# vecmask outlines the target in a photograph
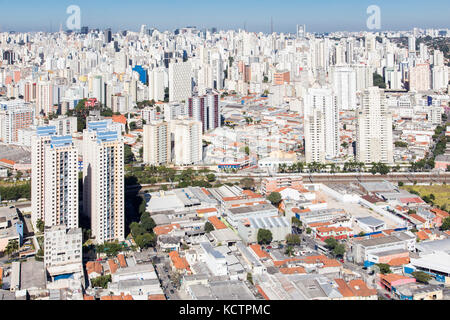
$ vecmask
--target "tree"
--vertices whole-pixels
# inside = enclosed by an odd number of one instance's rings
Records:
[[[212,173],[211,173],[206,176],[209,183],[210,182],[214,182],[216,180],[216,176]]]
[[[9,256],[13,255],[17,250],[18,252],[19,246],[18,242],[15,238],[14,240],[9,240],[9,241],[5,249],[5,253]]]
[[[373,84],[374,86],[378,86],[379,88],[386,89],[386,84],[382,76],[375,72],[373,75]]]
[[[379,267],[381,275],[382,274],[387,274],[392,273],[392,272],[389,265],[387,264],[381,263],[376,265]]]
[[[405,184],[401,181],[399,181],[398,184],[399,187],[401,187]]]
[[[289,245],[300,245],[301,241],[300,236],[297,234],[288,234],[286,237],[286,243]]]
[[[39,219],[38,219],[36,223],[36,226],[39,232],[42,233],[44,232],[44,225],[45,227],[43,220]]]
[[[131,146],[127,144],[124,144],[124,162],[125,164],[129,164],[135,160],[134,154],[133,153],[131,149]]]
[[[432,278],[432,276],[427,273],[426,273],[422,271],[414,271],[416,272],[412,272],[412,275],[418,282],[428,284],[428,283]]]
[[[252,273],[251,275],[251,273],[247,273],[247,281],[248,281],[253,285]]]
[[[91,283],[92,287],[100,287],[106,289],[109,282],[111,282],[111,275],[106,275],[104,276],[100,276],[96,278],[91,279]]]
[[[255,182],[253,178],[250,178],[246,177],[248,178],[243,178],[240,182],[240,183],[244,190],[245,189],[251,189],[255,187]]]
[[[294,249],[293,247],[289,245],[289,246],[286,247],[285,254],[289,256],[290,257],[294,255]]]
[[[326,244],[327,248],[330,248],[328,249],[333,250],[338,244],[338,242],[335,238],[331,237],[329,238],[328,238],[324,241]]]
[[[302,223],[297,217],[293,216],[291,220],[291,223],[296,226],[299,227],[303,226],[302,225]]]
[[[136,238],[141,235],[142,235],[147,232],[146,231],[142,225],[136,222],[132,222],[130,225],[130,230],[132,235],[136,242]]]
[[[363,231],[362,231],[357,235],[360,236],[364,236],[367,234]]]
[[[312,229],[308,227],[307,229],[306,227],[306,232],[307,234],[311,234],[312,230]]]
[[[343,257],[345,253],[346,249],[345,251],[345,245],[340,243],[338,244],[334,247],[333,252],[334,256],[339,257],[337,256],[342,257]]]
[[[257,240],[259,244],[270,244],[272,241],[272,234],[270,230],[264,229],[259,229],[257,235]]]
[[[281,194],[277,192],[272,192],[267,198],[274,206],[278,206],[278,205],[282,200]]]
[[[144,229],[148,232],[153,232],[153,228],[157,225],[156,224],[152,218],[150,217],[148,213],[144,213],[144,214],[141,218],[141,223],[140,223],[143,229]]]
[[[156,235],[152,233],[146,233],[136,237],[135,241],[138,246],[142,249],[150,247],[155,245],[156,241]]]
[[[210,233],[211,231],[215,230],[214,226],[208,221],[205,224],[204,229],[206,233]]]
[[[440,230],[443,231],[450,230],[450,217],[446,217],[443,221],[442,225],[440,226]]]

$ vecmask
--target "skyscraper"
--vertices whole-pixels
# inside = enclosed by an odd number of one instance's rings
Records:
[[[339,151],[339,115],[336,102],[336,96],[332,94],[332,89],[309,89],[308,94],[305,99],[304,129],[305,135],[305,152],[306,162],[317,162],[324,163],[326,159],[330,159],[336,157]]]
[[[339,110],[352,110],[356,109],[356,73],[354,69],[350,67],[341,66],[337,66],[333,68],[333,87],[334,91],[337,96],[337,104]]]
[[[47,127],[38,127],[36,135],[32,139],[32,222],[35,227],[38,220],[42,220],[47,227],[63,224],[70,228],[78,228],[78,152],[72,141],[72,136],[57,136],[55,127],[49,126]]]
[[[0,140],[7,144],[14,143],[18,142],[18,130],[21,129],[30,127],[33,123],[34,115],[34,111],[32,107],[27,103],[22,100],[13,100],[0,103]]]
[[[169,64],[169,102],[178,101],[186,101],[192,94],[192,77],[191,62],[175,62]]]
[[[202,122],[203,132],[214,129],[220,126],[219,101],[219,97],[218,93],[214,92],[210,92],[203,96],[195,96],[188,99],[188,110],[189,116],[195,120]]]
[[[186,165],[197,164],[202,161],[202,124],[200,121],[190,120],[173,120],[171,124],[175,144],[174,145],[174,163],[177,165]]]
[[[124,240],[124,144],[120,135],[115,131],[110,131],[106,121],[98,121],[94,122],[89,122],[83,133],[83,204],[84,213],[91,219],[91,230],[96,243],[102,243],[117,240]]]
[[[357,126],[356,143],[357,141],[356,155],[357,161],[367,163],[376,162],[393,163],[393,148],[392,125],[392,116],[387,107],[385,92],[377,87],[370,87],[363,92],[361,109],[357,111]]]
[[[144,163],[156,166],[167,164],[171,161],[171,137],[169,123],[167,122],[151,122],[151,123],[144,125],[143,138],[143,159]]]

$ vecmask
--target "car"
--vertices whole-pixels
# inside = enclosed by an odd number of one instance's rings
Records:
[[[272,249],[272,246],[267,246],[267,249],[270,249],[268,250]]]

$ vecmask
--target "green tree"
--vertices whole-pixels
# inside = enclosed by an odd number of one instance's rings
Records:
[[[296,226],[299,227],[303,226],[302,225],[302,223],[297,217],[293,216],[291,220],[291,223]]]
[[[152,218],[150,217],[148,213],[144,213],[142,217],[141,218],[140,225],[141,223],[142,228],[146,230],[146,232],[153,232],[153,228],[157,225],[156,224]]]
[[[135,159],[134,155],[131,149],[131,146],[127,144],[124,144],[124,162],[125,164],[129,164],[133,162]]]
[[[282,200],[281,194],[277,192],[272,192],[267,198],[274,206],[278,206],[278,205]]]
[[[137,222],[132,222],[130,225],[130,230],[132,235],[136,242],[136,238],[141,235],[142,235],[147,232],[146,231],[144,227],[140,224]]]
[[[210,233],[210,232],[215,230],[214,226],[208,221],[205,224],[204,229],[206,233]]]
[[[418,282],[428,284],[428,283],[432,278],[432,276],[427,273],[426,273],[422,271],[414,271],[416,272],[412,272],[412,275]]]
[[[17,240],[15,239],[13,240],[9,240],[9,241],[5,249],[5,253],[9,256],[11,256],[16,252],[19,250],[19,245]]]
[[[379,88],[386,89],[386,84],[382,76],[375,72],[373,75],[373,84],[374,86],[378,86]]]
[[[329,238],[328,238],[324,241],[326,244],[327,248],[330,248],[328,249],[333,250],[338,244],[338,242],[335,238],[331,237]]]
[[[259,244],[270,244],[272,241],[272,234],[270,230],[264,229],[259,229],[257,235],[257,240]]]
[[[241,179],[240,183],[244,190],[245,189],[251,189],[255,187],[255,182],[253,178],[249,178],[248,177]]]
[[[334,247],[333,252],[334,256],[339,257],[343,257],[345,253],[346,249],[344,244],[339,243]]]
[[[311,234],[312,230],[312,229],[308,227],[307,229],[306,227],[306,232],[307,234]]]
[[[146,234],[142,234],[136,237],[135,241],[138,246],[142,249],[150,247],[155,245],[156,243],[156,235],[152,233],[144,233]]]
[[[100,287],[104,289],[107,289],[108,283],[111,282],[111,275],[103,275],[105,276],[100,276],[96,278],[91,279],[91,283],[92,287]]]
[[[253,286],[253,281],[252,274],[251,273],[247,273],[247,281],[249,281]]]
[[[36,223],[36,226],[39,232],[42,233],[44,232],[44,228],[45,226],[43,220],[39,219],[38,219]]]
[[[450,230],[450,217],[446,217],[443,221],[441,227],[440,225],[440,230],[443,231]]]
[[[381,263],[376,265],[379,267],[381,275],[382,274],[387,274],[392,273],[392,272],[389,265],[387,264]]]
[[[212,173],[211,173],[206,176],[209,183],[210,182],[214,182],[216,180],[216,176]]]
[[[286,248],[285,253],[287,255],[290,257],[294,255],[294,248],[292,246],[288,245]]]
[[[294,245],[292,246],[299,245],[300,245],[301,241],[300,236],[297,234],[288,234],[286,237],[286,243],[289,245]]]

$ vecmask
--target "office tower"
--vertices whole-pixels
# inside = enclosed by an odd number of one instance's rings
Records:
[[[105,41],[106,43],[110,43],[112,40],[112,32],[110,28],[106,29],[104,33],[105,35]]]
[[[430,66],[427,62],[422,64],[418,64],[411,68],[409,78],[409,87],[410,91],[415,91],[417,92],[430,90],[431,86],[431,79]]]
[[[188,99],[188,113],[191,118],[198,121],[202,122],[203,132],[209,131],[214,129],[220,126],[219,99],[218,93],[214,92],[210,92],[203,96],[195,96]]]
[[[191,62],[175,62],[169,64],[169,102],[178,101],[186,101],[192,94],[192,77]]]
[[[155,69],[157,70],[152,70],[149,74],[149,96],[148,100],[161,101],[165,100],[164,99],[165,94],[164,89],[165,89],[164,84],[164,71],[161,69]]]
[[[72,136],[56,136],[56,127],[50,126],[46,127],[38,127],[36,135],[32,137],[32,222],[35,228],[37,220],[42,220],[47,227],[64,224],[70,228],[78,228],[78,152],[72,141]]]
[[[44,231],[44,266],[47,267],[62,266],[72,264],[82,264],[82,228],[68,228],[64,225],[57,225],[49,228]]]
[[[339,150],[339,115],[337,107],[336,98],[331,89],[309,89],[308,94],[305,99],[304,129],[305,139],[305,152],[306,162],[317,162],[324,163],[326,159],[331,159],[337,157]]]
[[[156,166],[167,164],[171,162],[171,139],[170,128],[168,122],[151,122],[151,123],[144,125],[143,138],[143,159],[144,163]]]
[[[337,104],[339,110],[352,110],[356,109],[356,73],[353,68],[340,66],[332,67],[333,75],[333,86],[334,92],[337,97]]]
[[[386,97],[384,91],[374,86],[363,91],[362,102],[361,109],[357,111],[356,157],[357,161],[367,163],[376,162],[393,163],[393,148],[392,125],[392,116],[386,104]]]
[[[110,131],[106,121],[94,121],[87,124],[87,128],[83,132],[83,206],[84,212],[91,220],[91,225],[92,235],[95,239],[95,243],[102,243],[117,240],[121,241],[124,240],[124,144],[120,135],[115,131]]]
[[[197,164],[202,161],[202,124],[200,121],[190,120],[174,120],[171,124],[171,132],[173,133],[174,147],[174,161],[175,165],[188,165]]]
[[[32,107],[27,103],[22,100],[11,100],[9,101],[5,101],[0,103],[0,140],[7,144],[16,143],[18,140],[18,130],[30,127],[33,123],[34,115],[34,111]]]

